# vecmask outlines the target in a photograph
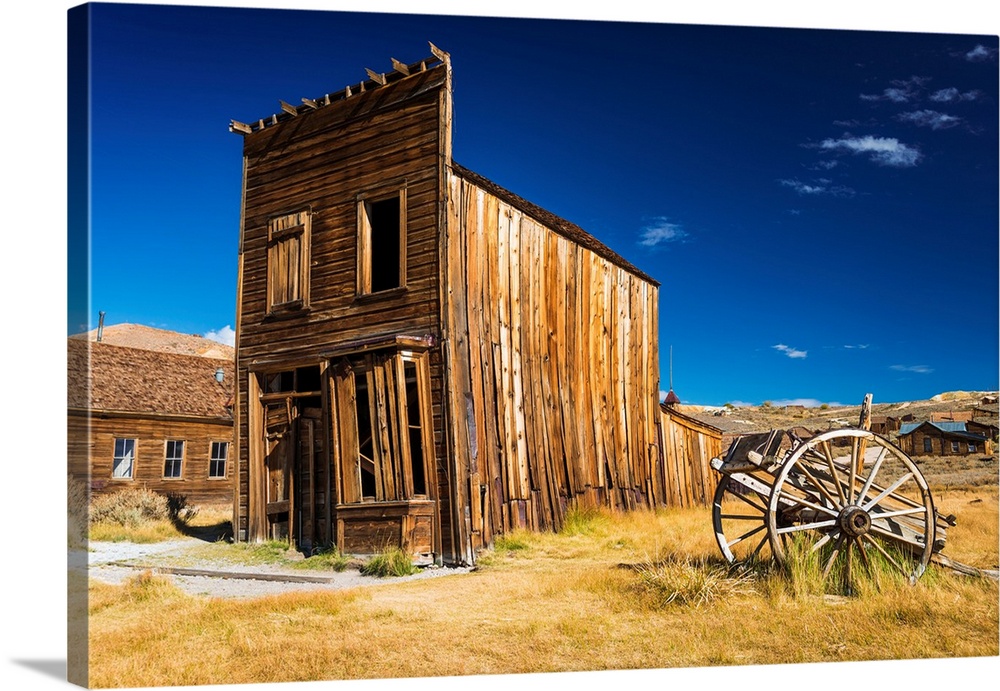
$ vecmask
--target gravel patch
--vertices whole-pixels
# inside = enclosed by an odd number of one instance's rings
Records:
[[[327,591],[384,585],[468,573],[473,569],[466,567],[444,567],[428,566],[411,576],[383,578],[362,575],[355,567],[341,572],[296,570],[270,564],[260,565],[234,564],[202,559],[193,555],[204,543],[194,538],[147,544],[120,542],[90,542],[87,554],[87,572],[90,579],[118,585],[148,569],[169,579],[179,588],[190,595],[225,598],[253,598],[302,591]],[[83,563],[71,555],[70,563]]]

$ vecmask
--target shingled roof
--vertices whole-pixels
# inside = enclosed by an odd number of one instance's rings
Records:
[[[100,411],[183,416],[231,420],[234,374],[234,360],[126,347],[71,337],[68,341],[68,407]],[[223,372],[223,382],[216,381],[216,372],[220,367]]]

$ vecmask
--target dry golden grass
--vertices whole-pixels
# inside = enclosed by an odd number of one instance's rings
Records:
[[[189,597],[161,579],[144,573],[123,586],[90,584],[90,685],[114,687],[413,677],[889,659],[994,656],[998,654],[998,587],[994,581],[966,577],[932,567],[915,586],[889,586],[851,598],[830,598],[797,591],[779,569],[762,567],[750,572],[728,572],[712,537],[710,509],[580,517],[564,535],[515,533],[503,539],[473,573],[348,591],[288,594],[248,601]],[[945,551],[960,562],[997,567],[997,495],[995,486],[988,497],[981,489],[942,496],[938,503],[960,516]]]
[[[89,540],[98,541],[147,543],[178,539],[196,534],[206,538],[220,539],[231,532],[231,509],[210,507],[199,509],[196,515],[185,521],[164,518],[155,520],[145,520],[133,525],[124,525],[110,521],[92,522],[89,527]]]

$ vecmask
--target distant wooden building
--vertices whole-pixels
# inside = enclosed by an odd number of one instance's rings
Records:
[[[710,467],[711,458],[722,457],[723,435],[722,430],[683,412],[677,408],[678,399],[671,389],[660,407],[660,445],[662,449],[666,481],[667,505],[679,507],[704,506],[711,503],[720,477],[719,473]]]
[[[289,539],[304,549],[331,543],[350,553],[369,553],[395,544],[426,560],[472,564],[477,550],[511,528],[557,529],[574,505],[627,509],[665,505],[670,493],[660,450],[658,418],[657,282],[582,230],[454,162],[451,149],[452,75],[449,55],[432,47],[432,57],[369,76],[360,84],[295,105],[281,101],[281,112],[249,123],[233,121],[230,128],[244,136],[244,167],[237,324],[238,386],[238,496],[233,519],[238,540]]]
[[[143,487],[160,493],[181,495],[193,504],[231,508],[234,494],[230,454],[233,437],[234,352],[230,347],[191,336],[130,325],[109,328],[109,341],[97,341],[94,333],[68,338],[68,470],[70,478],[86,484],[93,496],[131,487]],[[118,345],[114,342],[136,343],[137,347]]]
[[[980,427],[973,431],[968,428],[975,423],[961,421],[955,422],[937,422],[926,421],[903,424],[896,444],[906,453],[912,456],[934,455],[939,456],[957,455],[961,456],[974,455],[991,455],[993,451],[993,439]]]
[[[881,415],[871,416],[870,430],[875,433],[885,437],[889,437],[899,431],[903,421],[900,417]]]
[[[965,422],[973,420],[974,414],[973,410],[959,410],[957,411],[937,411],[929,413],[929,422]]]

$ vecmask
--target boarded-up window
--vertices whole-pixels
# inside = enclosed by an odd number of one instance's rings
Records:
[[[270,219],[268,226],[267,261],[267,301],[269,313],[277,311],[300,309],[308,306],[309,296],[309,278],[311,219],[311,214],[308,209]]]
[[[361,199],[358,204],[358,277],[357,292],[362,295],[400,288],[406,285],[406,189],[397,190]]]

